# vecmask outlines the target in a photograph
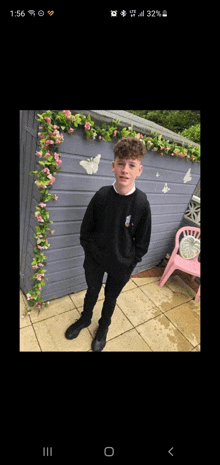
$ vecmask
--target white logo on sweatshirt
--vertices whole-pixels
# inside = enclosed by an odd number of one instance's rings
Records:
[[[130,215],[126,217],[125,225],[126,227],[130,226],[131,215]]]

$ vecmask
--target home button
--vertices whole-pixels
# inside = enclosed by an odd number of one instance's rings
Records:
[[[114,454],[114,449],[111,447],[106,447],[104,450],[104,455],[108,457],[112,457]]]

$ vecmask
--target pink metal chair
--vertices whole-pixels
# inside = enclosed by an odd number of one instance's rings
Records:
[[[161,278],[159,282],[159,287],[162,287],[168,279],[175,269],[178,269],[193,275],[193,276],[200,277],[200,263],[198,259],[199,252],[195,257],[191,259],[184,259],[177,253],[179,248],[179,238],[182,232],[185,235],[192,235],[199,240],[200,234],[200,228],[187,226],[183,226],[185,227],[180,228],[176,234],[175,241],[175,246],[168,263]],[[200,285],[195,298],[195,303],[200,297]]]

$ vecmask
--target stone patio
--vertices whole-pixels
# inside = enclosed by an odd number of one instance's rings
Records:
[[[196,351],[200,351],[200,301],[193,302],[199,284],[186,280],[184,275],[177,271],[173,274],[162,288],[157,287],[164,268],[155,267],[132,277],[119,295],[107,337],[107,342],[103,352],[125,352]],[[97,329],[104,298],[104,283],[94,309],[92,323],[88,328],[84,328],[75,340],[67,340],[64,335],[67,327],[79,318],[83,308],[83,303],[86,290],[50,301],[50,305],[38,314],[38,310],[32,310],[30,314],[22,318],[22,314],[25,310],[26,298],[20,290],[20,352],[68,352],[91,352],[91,344]]]

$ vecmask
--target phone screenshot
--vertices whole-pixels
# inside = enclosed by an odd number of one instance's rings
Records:
[[[200,224],[201,202],[201,132],[204,113],[195,82],[195,64],[191,56],[193,40],[188,38],[189,30],[196,32],[196,23],[177,7],[155,4],[155,9],[147,9],[145,4],[132,10],[116,3],[104,7],[91,5],[58,6],[50,4],[33,9],[8,8],[7,22],[14,46],[7,44],[8,55],[12,57],[8,79],[17,91],[12,103],[17,139],[14,150],[19,161],[18,195],[19,199],[19,321],[16,354],[21,371],[22,385],[19,392],[18,432],[21,438],[18,456],[26,462],[35,456],[39,463],[47,461],[82,461],[95,460],[99,463],[111,462],[144,461],[169,463],[175,460],[194,460],[202,456],[202,449],[194,439],[195,419],[200,436],[203,428],[202,409],[194,388],[201,383],[203,348],[201,341],[201,231]],[[89,356],[90,352],[103,352],[102,356]]]

